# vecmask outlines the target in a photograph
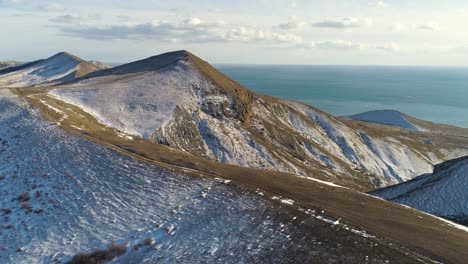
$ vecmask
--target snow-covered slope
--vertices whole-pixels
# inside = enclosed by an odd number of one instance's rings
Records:
[[[393,126],[410,130],[421,131],[421,128],[419,128],[408,120],[403,113],[397,111],[391,110],[374,110],[376,111],[371,111],[353,115],[344,117],[353,120],[386,125]]]
[[[104,69],[109,69],[113,67],[112,65],[99,61],[93,60],[89,61],[88,62],[94,65],[99,69],[101,70]]]
[[[139,161],[66,133],[53,124],[46,122],[33,112],[28,112],[23,101],[8,91],[0,89],[0,202],[1,206],[0,231],[0,263],[67,263],[76,253],[104,249],[111,243],[123,244],[126,252],[111,263],[292,263],[366,263],[412,263],[415,259],[374,239],[363,230],[343,224],[311,210],[300,212],[289,206],[231,185],[221,180],[189,176],[173,172]]]
[[[0,61],[0,70],[11,67],[19,66],[19,65],[23,64],[23,63],[15,61]]]
[[[6,68],[0,71],[0,87],[20,87],[43,86],[48,86],[56,84],[60,82],[72,79],[97,70],[100,68],[79,58],[70,54],[63,52],[61,52],[49,58],[13,67]]]
[[[449,219],[468,225],[468,157],[465,157],[445,162],[436,166],[432,174],[423,175],[416,178],[411,181],[374,191],[371,194],[385,199],[391,201],[409,206],[425,212]]]
[[[468,153],[468,138],[460,139],[463,145],[456,147],[438,144],[431,134],[421,135],[406,131],[397,131],[385,128],[368,128],[361,124],[356,127],[305,104],[259,95],[245,88],[222,74],[205,62],[187,51],[176,51],[89,74],[50,91],[49,95],[79,107],[91,114],[101,122],[120,131],[217,161],[243,166],[288,172],[304,176],[319,174],[321,178],[349,186],[353,184],[366,188],[379,187],[408,180],[418,175],[431,172],[433,164]],[[434,144],[424,144],[430,138]]]

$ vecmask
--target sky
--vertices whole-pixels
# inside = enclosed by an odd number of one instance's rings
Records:
[[[61,51],[66,51],[85,59],[116,63],[123,63],[174,50],[185,49],[212,63],[247,64],[315,64],[468,66],[468,35],[465,30],[468,25],[468,0],[383,0],[329,0],[325,1],[311,0],[203,0],[194,1],[174,0],[82,0],[78,1],[64,0],[41,1],[33,0],[0,0],[0,60],[29,61],[50,56]]]

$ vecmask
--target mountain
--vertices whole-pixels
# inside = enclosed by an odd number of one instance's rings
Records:
[[[26,102],[38,107],[35,100],[49,100],[34,92],[42,89],[26,89],[22,91],[30,96],[21,97],[16,89],[0,89],[0,194],[0,231],[0,259],[5,263],[103,263],[107,260],[117,263],[380,263],[463,263],[468,257],[466,246],[468,232],[459,226],[409,208],[340,186],[314,179],[298,178],[294,175],[235,166],[198,158],[166,147],[158,155],[168,159],[173,155],[193,163],[191,167],[159,165],[151,160],[157,145],[122,136],[119,148],[94,143],[93,137],[112,130],[103,126],[74,123],[80,132],[67,133],[70,120],[86,120],[89,114],[76,112],[74,106],[59,104],[43,108],[43,116]],[[138,149],[139,153],[122,150],[132,144],[147,144],[153,148]],[[63,117],[60,127],[48,120]],[[103,140],[114,139],[110,132],[102,135]]]
[[[358,189],[367,190],[402,182],[431,171],[433,164],[468,154],[468,140],[465,129],[454,130],[444,127],[444,133],[438,125],[432,125],[428,130],[425,123],[421,123],[418,130],[379,125],[335,117],[305,104],[258,94],[242,86],[221,73],[204,61],[187,51],[176,51],[152,57],[113,68],[94,72],[54,87],[45,96],[77,107],[90,114],[101,123],[134,137],[138,137],[151,142],[166,145],[193,155],[225,163],[248,167],[292,173],[304,177],[313,177]]]
[[[417,177],[410,181],[374,191],[371,194],[393,202],[406,205],[428,213],[449,219],[463,224],[468,226],[468,157],[463,157],[458,159],[452,160],[436,165],[432,174],[428,174]]]
[[[43,86],[49,86],[78,77],[80,77],[89,73],[100,69],[100,68],[71,54],[65,52],[61,52],[49,58],[23,64],[16,66],[3,69],[0,70],[0,87],[20,87]]]
[[[15,61],[0,61],[0,70],[11,67],[17,66],[23,64],[23,63]]]
[[[370,111],[354,115],[343,117],[351,120],[367,122],[372,123],[392,126],[416,131],[422,131],[422,129],[416,126],[411,122],[408,119],[403,113],[397,111],[391,110],[376,110],[374,111]]]
[[[100,69],[109,69],[113,67],[112,65],[99,61],[91,60],[92,61],[87,61],[90,63],[94,65]]]

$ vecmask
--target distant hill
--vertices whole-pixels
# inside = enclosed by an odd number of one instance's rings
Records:
[[[353,120],[385,125],[393,126],[406,129],[417,131],[421,131],[421,128],[419,128],[408,120],[403,113],[397,111],[391,110],[374,110],[376,111],[371,111],[349,116],[343,117]]]
[[[0,61],[0,70],[3,69],[10,67],[18,66],[18,65],[22,64],[22,62],[14,61]]]
[[[108,69],[114,67],[111,65],[100,61],[90,60],[92,61],[87,61],[90,63],[94,65],[100,69]]]
[[[425,212],[446,218],[463,224],[468,226],[468,157],[464,157],[458,159],[445,162],[435,166],[433,173],[420,176],[410,181],[378,190],[372,192],[371,194],[385,199],[394,202],[412,207]]]
[[[20,87],[43,86],[49,86],[78,77],[80,77],[89,73],[100,69],[99,67],[80,58],[65,52],[61,52],[49,58],[5,68],[0,70],[0,87]]]

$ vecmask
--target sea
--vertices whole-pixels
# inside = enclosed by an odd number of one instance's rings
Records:
[[[287,99],[297,100],[313,106],[332,114],[340,116],[350,115],[373,110],[397,110],[417,118],[434,122],[468,128],[468,68],[444,67],[425,67],[407,66],[403,67],[389,66],[340,66],[318,65],[214,65],[217,69],[243,85],[259,93]]]

